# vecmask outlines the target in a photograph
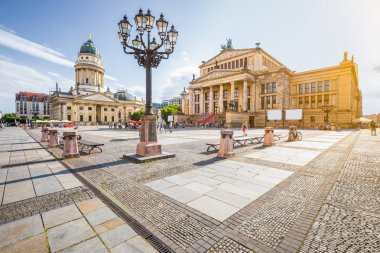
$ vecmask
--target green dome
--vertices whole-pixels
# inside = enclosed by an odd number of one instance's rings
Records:
[[[80,53],[87,53],[91,54],[98,55],[98,51],[96,46],[93,43],[91,39],[90,39],[82,45],[80,49]]]

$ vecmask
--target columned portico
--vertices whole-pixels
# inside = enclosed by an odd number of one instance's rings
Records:
[[[201,88],[200,92],[199,101],[200,99],[199,103],[200,101],[199,106],[200,104],[199,109],[201,114],[205,113],[204,108],[205,101],[204,100],[204,90],[205,89]]]
[[[219,113],[223,113],[224,112],[223,103],[223,84],[220,84],[219,89]]]
[[[212,113],[210,114],[214,113],[214,108],[213,93],[213,86],[210,86],[209,97],[209,113]]]
[[[248,108],[247,109],[248,105],[248,80],[246,79],[244,79],[243,86],[243,111],[246,112]]]

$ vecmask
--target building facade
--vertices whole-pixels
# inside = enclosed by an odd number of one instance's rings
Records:
[[[228,127],[238,127],[244,122],[248,122],[251,127],[278,126],[296,125],[300,127],[315,128],[325,123],[327,115],[322,111],[321,106],[327,104],[335,106],[328,116],[329,123],[334,123],[343,128],[351,126],[354,119],[362,115],[362,98],[358,83],[357,65],[353,58],[349,60],[346,51],[342,61],[336,66],[297,73],[288,68],[257,45],[257,48],[243,49],[224,49],[216,56],[200,65],[200,76],[192,80],[186,91],[181,93],[182,101],[182,112],[192,116],[195,121],[211,114],[219,114],[218,118],[222,118]],[[303,109],[303,115],[302,120],[292,121],[283,120],[279,121],[267,121],[267,112],[270,108],[284,111],[288,109]]]
[[[68,92],[62,92],[57,85],[55,90],[51,95],[50,99],[51,109],[51,118],[57,120],[66,120],[78,122],[88,122],[93,123],[97,122],[101,123],[116,122],[124,123],[128,121],[133,112],[144,107],[144,103],[136,100],[136,97],[128,93],[127,90],[119,90],[115,93],[112,93],[109,88],[105,91],[104,84],[104,75],[105,71],[102,64],[102,60],[95,45],[94,45],[90,36],[89,40],[81,46],[75,66],[75,88],[72,87]]]
[[[23,92],[18,92],[15,96],[15,107],[16,115],[22,118],[31,120],[35,116],[38,118],[49,118],[50,111],[49,104],[49,95],[41,93]]]

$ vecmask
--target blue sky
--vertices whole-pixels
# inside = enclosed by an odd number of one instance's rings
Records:
[[[107,76],[106,83],[113,91],[124,87],[139,97],[143,97],[145,89],[145,72],[130,55],[123,54],[117,35],[117,23],[125,13],[132,20],[139,8],[150,9],[157,18],[162,11],[167,20],[175,25],[180,34],[175,51],[168,60],[163,60],[158,69],[153,71],[153,101],[170,98],[179,94],[192,78],[192,73],[199,75],[198,67],[202,60],[206,60],[219,53],[221,44],[225,43],[225,38],[232,38],[234,48],[243,48],[254,47],[256,42],[261,42],[261,47],[292,70],[301,71],[337,65],[342,58],[344,50],[354,55],[359,67],[359,80],[363,95],[363,114],[380,113],[380,32],[380,0],[294,0],[290,1],[272,0],[267,1],[239,0],[203,0],[183,1],[155,0],[157,1],[85,0],[77,1],[71,0],[59,1],[1,0],[0,11],[0,111],[7,112],[14,112],[14,94],[19,91],[49,92],[58,82],[63,91],[74,85],[74,69],[72,65],[75,61],[81,44],[88,39],[88,33],[92,33],[93,40],[102,57]]]

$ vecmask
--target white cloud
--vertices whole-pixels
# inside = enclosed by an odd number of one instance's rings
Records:
[[[74,66],[74,62],[71,61],[64,58],[65,55],[57,51],[37,43],[30,41],[12,33],[3,29],[3,27],[0,27],[0,45],[34,56],[63,66],[72,67]]]
[[[14,94],[20,91],[24,91],[48,93],[50,88],[54,86],[54,80],[52,80],[50,76],[42,74],[34,69],[27,66],[18,64],[0,59],[0,87],[2,87],[0,94],[1,99],[0,108],[3,112],[14,112]]]
[[[116,81],[118,80],[114,77],[110,76],[106,74],[105,73],[104,78],[112,81]]]
[[[59,77],[63,77],[59,74],[54,72],[48,72],[48,74],[54,77],[61,78]]]
[[[11,61],[14,60],[10,57],[4,56],[5,55],[0,55],[0,59],[7,61]]]
[[[192,74],[198,72],[198,68],[194,65],[186,65],[188,66],[181,67],[176,69],[170,73],[170,76],[168,80],[161,86],[160,87],[160,93],[159,95],[161,99],[169,99],[175,96],[179,96],[179,95],[182,91],[183,87],[188,87],[189,83],[192,79]]]

